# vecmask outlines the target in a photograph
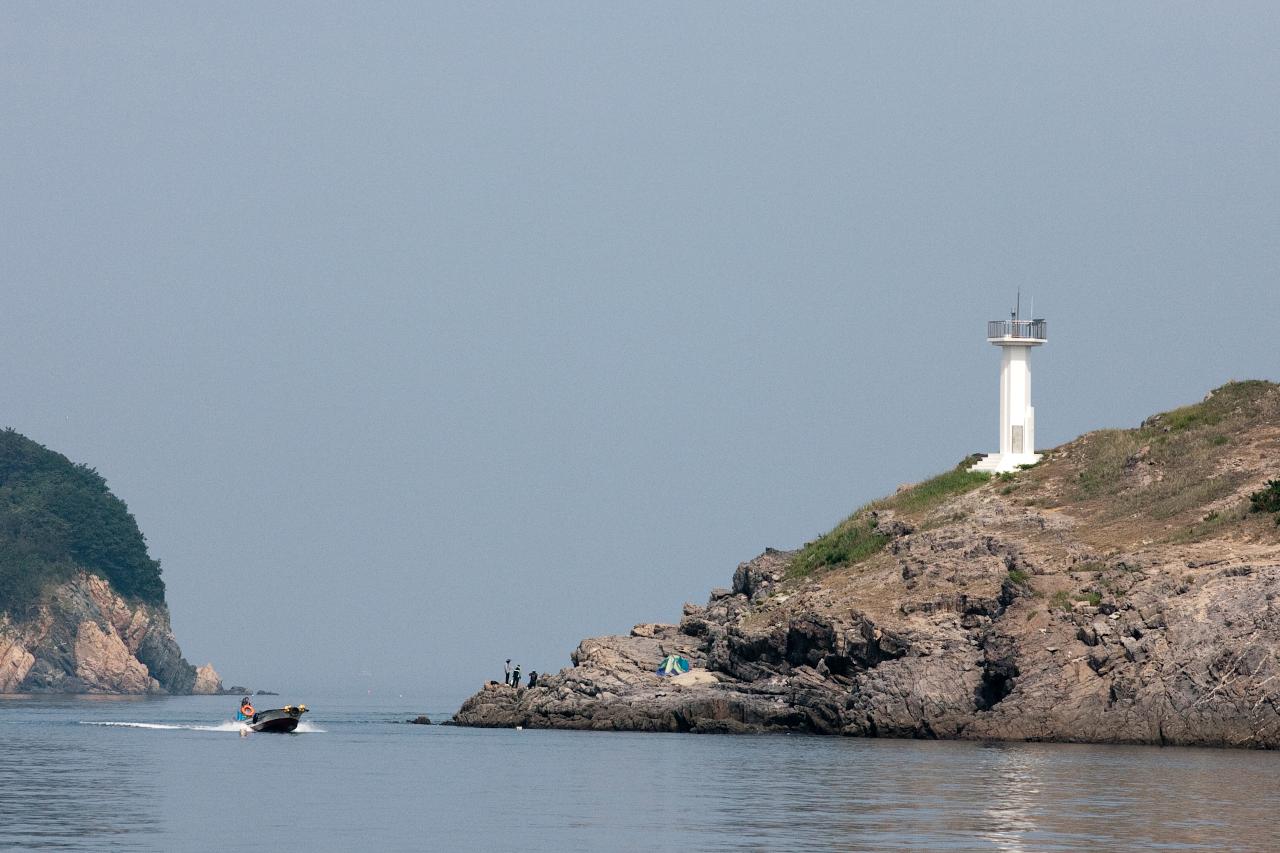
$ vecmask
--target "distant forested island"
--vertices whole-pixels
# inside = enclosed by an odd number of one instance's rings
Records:
[[[87,571],[108,581],[118,593],[151,604],[163,604],[165,589],[159,562],[149,557],[145,540],[126,504],[110,492],[103,477],[91,467],[76,463],[11,429],[0,432],[0,609],[14,616],[22,616],[38,603],[45,588],[70,580],[79,570]]]
[[[149,555],[144,536],[125,502],[111,492],[101,474],[9,428],[0,433],[0,692],[212,692],[221,687],[211,666],[198,671],[183,658],[170,628],[160,563]]]

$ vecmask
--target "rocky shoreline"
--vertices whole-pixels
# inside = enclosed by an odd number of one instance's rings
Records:
[[[710,733],[789,731],[862,736],[1038,740],[1276,748],[1280,743],[1280,715],[1275,688],[1280,630],[1271,602],[1280,590],[1280,564],[1231,563],[1201,573],[1201,595],[1137,576],[1127,604],[1073,607],[1070,612],[1047,613],[1024,600],[1030,591],[1005,582],[1009,570],[993,565],[987,595],[960,595],[920,611],[925,617],[886,624],[853,609],[842,619],[823,609],[790,608],[785,618],[753,629],[747,619],[770,594],[788,553],[768,552],[740,567],[732,589],[715,591],[705,608],[687,604],[680,625],[637,625],[629,635],[585,639],[572,654],[573,667],[542,678],[537,688],[512,688],[494,681],[469,699],[452,720],[457,725]],[[682,677],[659,679],[652,665],[670,652],[687,657],[695,669]],[[1202,617],[1228,609],[1239,616],[1207,622]],[[1002,563],[1005,557],[986,548],[986,561]]]
[[[795,552],[770,550],[737,568],[730,588],[714,590],[705,605],[686,604],[678,625],[637,625],[628,635],[585,639],[571,655],[573,665],[527,689],[489,682],[452,718],[455,725],[715,733],[790,731],[853,736],[1030,740],[1280,748],[1280,538],[1272,518],[1247,512],[1248,496],[1275,475],[1280,452],[1280,396],[1269,382],[1259,395],[1222,416],[1248,422],[1229,439],[1186,433],[1194,454],[1175,444],[1167,456],[1140,443],[1171,432],[1156,418],[1131,433],[1092,434],[1054,451],[1045,463],[915,511],[913,502],[886,500],[864,516],[881,549],[866,560],[797,577]],[[694,671],[675,678],[660,678],[653,668],[669,652],[687,657]]]

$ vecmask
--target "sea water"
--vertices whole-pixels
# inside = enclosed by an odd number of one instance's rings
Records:
[[[411,851],[900,850],[1273,849],[1279,847],[1280,758],[1271,753],[1235,750],[841,739],[791,735],[731,736],[493,730],[408,725],[402,721],[421,713],[444,720],[453,707],[392,696],[279,697],[314,706],[297,735],[247,734],[231,720],[238,697],[93,698],[0,697],[0,849],[184,851]]]

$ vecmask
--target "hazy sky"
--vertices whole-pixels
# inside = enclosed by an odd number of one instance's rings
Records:
[[[6,3],[0,9],[0,422],[99,470],[132,509],[164,569],[175,632],[191,661],[213,661],[228,682],[295,691],[333,686],[462,698],[511,657],[536,670],[559,669],[580,638],[677,616],[766,546],[796,547],[873,497],[995,447],[999,352],[984,342],[986,320],[1005,316],[1018,286],[1049,322],[1050,342],[1033,356],[1037,435],[1043,447],[1193,400],[1229,378],[1276,378],[1280,308],[1280,8],[1273,4],[608,4]]]

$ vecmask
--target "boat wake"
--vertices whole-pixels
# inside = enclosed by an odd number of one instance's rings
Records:
[[[194,725],[136,722],[104,721],[79,721],[82,725],[147,729],[158,730],[177,730],[219,732],[251,732],[248,726],[242,723],[233,721],[226,721],[213,725]],[[325,733],[324,729],[320,728],[309,722],[300,722],[295,732],[300,733]]]
[[[80,721],[84,725],[164,730],[224,731],[239,731],[245,727],[239,723],[228,721],[215,725],[192,725],[134,722],[98,721]]]

